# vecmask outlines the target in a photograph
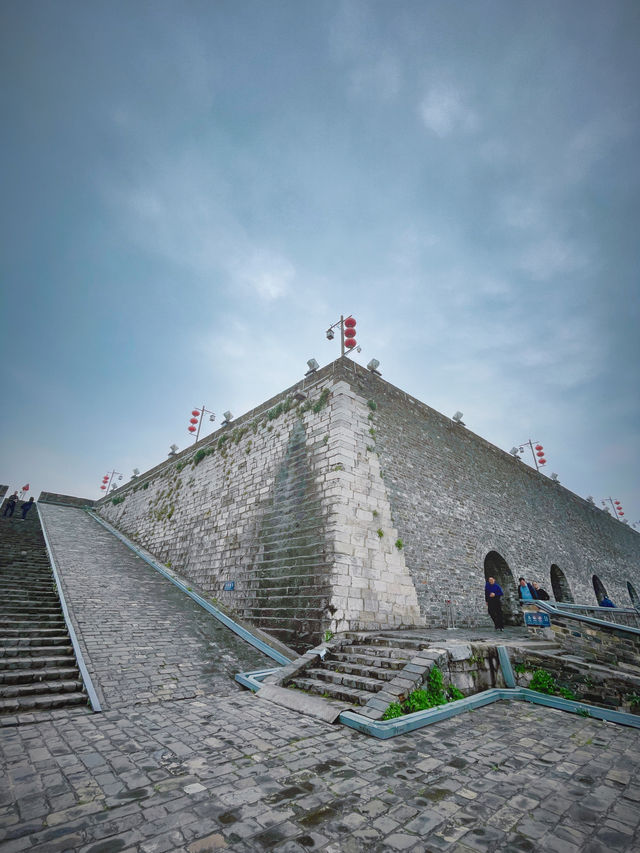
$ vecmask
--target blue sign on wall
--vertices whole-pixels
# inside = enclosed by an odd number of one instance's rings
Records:
[[[548,614],[544,613],[525,613],[525,624],[528,625],[542,627],[550,627],[550,619]]]
[[[225,582],[223,587],[224,591],[230,591],[234,590],[235,586],[235,582],[233,581],[228,581],[226,582]]]

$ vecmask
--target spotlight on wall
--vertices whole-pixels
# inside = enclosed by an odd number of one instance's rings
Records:
[[[452,418],[454,422],[460,424],[460,425],[464,425],[463,420],[462,422],[463,413],[459,411],[456,411]]]
[[[307,362],[309,369],[305,375],[307,376],[317,371],[319,367],[318,362],[314,358],[310,358]]]
[[[232,412],[228,411],[227,411],[223,413],[224,420],[223,420],[221,425],[224,426],[228,425],[233,418]]]
[[[131,479],[134,479],[138,477],[140,473],[139,469],[138,468],[134,468],[132,474]]]
[[[367,369],[376,375],[381,375],[378,369],[380,363],[378,359],[372,358],[367,365]]]
[[[555,482],[560,482],[558,477],[557,473],[553,472],[552,473],[550,476],[551,480]]]
[[[515,458],[519,459],[519,448],[518,448],[514,446],[514,447],[511,448],[510,453]]]
[[[595,505],[595,503],[594,499],[592,495],[588,495],[586,499],[589,504]]]
[[[168,454],[171,458],[171,456],[175,456],[178,449],[178,447],[175,443],[170,446],[170,449]]]

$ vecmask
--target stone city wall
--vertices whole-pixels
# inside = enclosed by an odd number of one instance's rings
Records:
[[[300,648],[317,641],[325,630],[372,629],[421,624],[447,625],[449,605],[457,625],[489,625],[484,598],[485,573],[494,575],[505,591],[505,612],[513,622],[521,619],[515,596],[518,576],[539,581],[551,594],[580,603],[597,603],[591,577],[596,573],[614,602],[628,603],[627,581],[639,590],[640,535],[537,471],[353,362],[343,357],[99,502],[100,514],[207,592],[257,624]],[[296,401],[298,391],[308,393],[308,399]]]
[[[396,627],[421,622],[415,591],[391,522],[391,510],[376,456],[366,452],[369,409],[335,373],[335,363],[315,375],[109,495],[98,504],[99,514],[211,596],[294,647],[302,648],[318,641],[325,630]],[[296,400],[295,393],[303,391],[307,399]]]

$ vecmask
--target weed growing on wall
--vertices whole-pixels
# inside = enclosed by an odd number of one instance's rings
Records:
[[[116,496],[111,499],[111,501],[113,505],[117,505],[121,503],[125,500],[125,496]]]

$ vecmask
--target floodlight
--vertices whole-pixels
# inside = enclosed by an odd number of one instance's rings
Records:
[[[318,362],[313,358],[312,358],[307,361],[307,364],[309,368],[309,372],[313,372],[317,370],[319,366]]]
[[[553,472],[552,473],[550,476],[551,480],[555,482],[559,482],[559,481],[557,473]]]
[[[367,369],[371,371],[374,375],[381,375],[378,369],[380,363],[378,359],[372,358],[367,365]]]
[[[452,418],[454,422],[464,425],[462,421],[463,413],[459,411],[456,411]]]
[[[231,420],[233,419],[233,414],[229,411],[227,411],[223,413],[224,421],[223,419],[222,425],[224,426],[228,425]]]
[[[519,449],[515,446],[511,448],[510,453],[512,455],[516,458],[519,458],[518,453],[519,455]]]
[[[588,495],[586,499],[588,503],[592,504],[596,504],[592,495]]]

